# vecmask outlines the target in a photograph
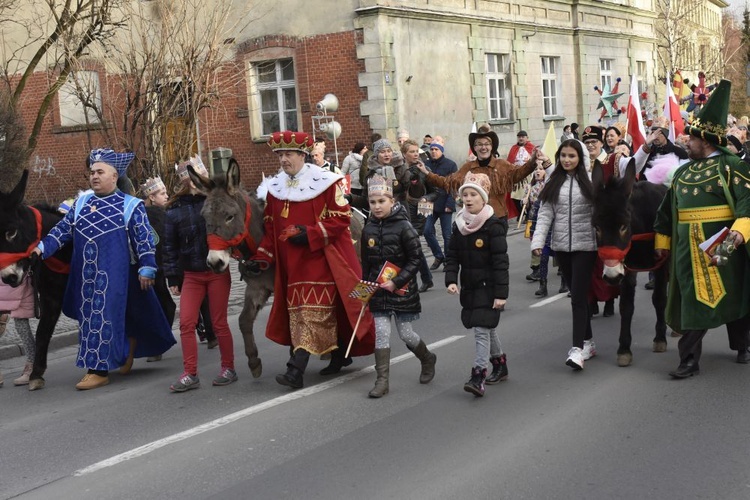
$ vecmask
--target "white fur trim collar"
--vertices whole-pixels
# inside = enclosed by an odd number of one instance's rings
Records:
[[[297,202],[308,201],[318,196],[331,186],[343,178],[343,176],[317,166],[312,164],[305,164],[298,174],[292,177],[282,171],[268,181],[268,192],[276,198],[280,200]]]

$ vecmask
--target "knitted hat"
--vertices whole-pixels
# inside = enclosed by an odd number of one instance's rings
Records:
[[[474,188],[480,195],[486,204],[488,202],[488,194],[491,187],[491,183],[488,176],[482,173],[476,173],[468,172],[465,177],[463,183],[459,189],[459,194],[460,196],[465,188]]]
[[[430,144],[430,149],[435,148],[439,149],[442,152],[444,152],[444,147],[442,144],[435,142],[434,142]]]
[[[397,139],[409,139],[410,137],[408,130],[404,129],[402,129],[397,132]]]
[[[731,86],[731,82],[727,80],[721,80],[716,88],[711,93],[705,105],[701,109],[690,125],[685,127],[685,133],[704,140],[716,146],[721,146],[725,147],[727,144],[726,132],[727,128],[727,119]]]
[[[386,139],[380,139],[373,144],[373,154],[377,156],[381,150],[385,149],[389,149],[393,150],[393,148],[390,142]]]
[[[96,163],[104,163],[114,168],[117,172],[118,176],[124,176],[126,173],[129,165],[135,156],[133,152],[118,153],[110,149],[102,149],[91,150],[89,157],[91,167]]]
[[[374,174],[368,181],[368,196],[386,196],[392,198],[393,196],[393,189],[391,180],[379,174]]]

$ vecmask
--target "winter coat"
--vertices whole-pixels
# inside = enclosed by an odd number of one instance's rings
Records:
[[[451,193],[440,187],[435,187],[435,193],[433,211],[438,214],[444,213],[449,208],[453,213],[456,209],[455,204],[455,200]],[[445,177],[457,172],[458,168],[455,162],[443,156],[437,160],[429,160],[426,164],[427,168],[433,173]]]
[[[386,260],[402,269],[393,281],[398,289],[408,283],[408,291],[404,297],[381,289],[376,292],[369,303],[370,311],[375,312],[418,313],[422,311],[415,277],[418,271],[422,255],[421,244],[418,235],[408,219],[405,206],[397,203],[389,216],[379,220],[371,214],[365,226],[361,237],[363,280],[375,282]]]
[[[363,158],[361,154],[350,152],[343,161],[341,171],[343,175],[349,174],[351,179],[351,188],[356,189],[362,189],[362,185],[360,181],[360,170]]]
[[[206,263],[208,248],[205,222],[201,214],[201,210],[205,200],[205,196],[188,194],[180,197],[167,209],[163,235],[164,239],[163,257],[164,273],[170,286],[181,286],[183,271],[202,272],[209,270]]]
[[[595,231],[592,223],[593,211],[593,202],[585,198],[582,194],[578,183],[572,175],[568,174],[559,192],[557,201],[552,203],[546,202],[541,203],[538,212],[535,230],[531,245],[532,250],[544,248],[547,232],[552,228],[552,236],[550,242],[550,248],[555,251],[569,252],[580,251],[593,251],[597,250]]]
[[[507,222],[492,215],[477,232],[466,235],[461,234],[454,221],[445,266],[445,281],[446,287],[452,284],[459,284],[459,266],[460,268],[460,302],[462,307],[461,320],[466,328],[480,327],[495,328],[499,322],[501,310],[492,308],[495,299],[507,299],[509,292],[509,262],[506,237],[508,228]]]
[[[406,167],[403,156],[395,150],[390,164],[386,166],[379,164],[377,160],[377,155],[370,155],[367,170],[362,186],[363,192],[361,196],[354,194],[351,195],[351,205],[356,208],[362,210],[369,210],[367,186],[370,179],[377,173],[384,176],[384,167],[392,167],[394,172],[395,178],[393,185],[393,192],[394,200],[401,203],[406,203],[406,190],[408,186],[410,175],[409,171]]]
[[[9,311],[12,318],[35,318],[33,287],[27,274],[22,284],[15,288],[0,281],[0,311],[5,312]]]
[[[421,199],[428,201],[434,201],[438,195],[439,189],[427,185],[426,180],[426,176],[415,166],[408,167],[409,175],[406,196],[407,203],[406,204],[409,219],[419,236],[423,235],[426,219],[424,215],[419,214],[418,205]]]

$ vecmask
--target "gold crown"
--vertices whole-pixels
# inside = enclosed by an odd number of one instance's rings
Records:
[[[384,177],[379,174],[375,174],[369,179],[368,184],[368,196],[380,196],[384,195],[389,197],[393,197],[393,189],[391,180]]]
[[[156,193],[162,189],[166,189],[165,184],[159,176],[156,176],[152,178],[148,178],[143,185],[142,183],[141,189],[142,193],[147,197],[151,195]]]
[[[268,145],[275,151],[286,151],[284,150],[299,151],[305,153],[309,152],[313,145],[313,138],[308,134],[303,132],[285,131],[273,133],[268,141]]]

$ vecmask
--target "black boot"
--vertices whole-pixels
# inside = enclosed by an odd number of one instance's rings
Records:
[[[598,303],[599,302],[595,301],[589,304],[589,312],[590,316],[594,316],[599,314],[599,308]]]
[[[424,341],[420,340],[419,344],[413,349],[407,345],[407,346],[421,362],[421,371],[419,380],[421,384],[428,384],[434,377],[435,373],[436,355],[428,350]]]
[[[561,276],[561,282],[560,287],[558,293],[565,293],[569,292],[569,288],[565,281],[564,277]]]
[[[339,345],[338,349],[331,352],[331,357],[329,365],[320,371],[320,375],[332,375],[340,372],[342,368],[352,364],[352,357],[344,358],[346,347]]]
[[[464,386],[464,390],[473,394],[478,397],[482,397],[484,395],[485,389],[484,383],[486,376],[487,371],[486,368],[474,367],[471,373],[471,377],[468,382]]]
[[[276,375],[276,380],[279,384],[293,388],[298,389],[303,387],[303,375],[309,360],[310,353],[302,348],[298,348],[294,353],[287,364],[287,373]]]
[[[539,267],[540,266],[531,266],[532,272],[532,273],[526,276],[526,280],[529,281],[536,281],[540,280]]]
[[[492,371],[485,381],[486,384],[491,385],[498,384],[499,382],[507,380],[508,376],[507,359],[506,354],[499,355],[501,356],[491,358],[490,361],[492,365]]]
[[[547,284],[547,280],[545,279],[540,279],[539,282],[539,289],[535,292],[535,296],[538,297],[547,297],[548,295]]]

